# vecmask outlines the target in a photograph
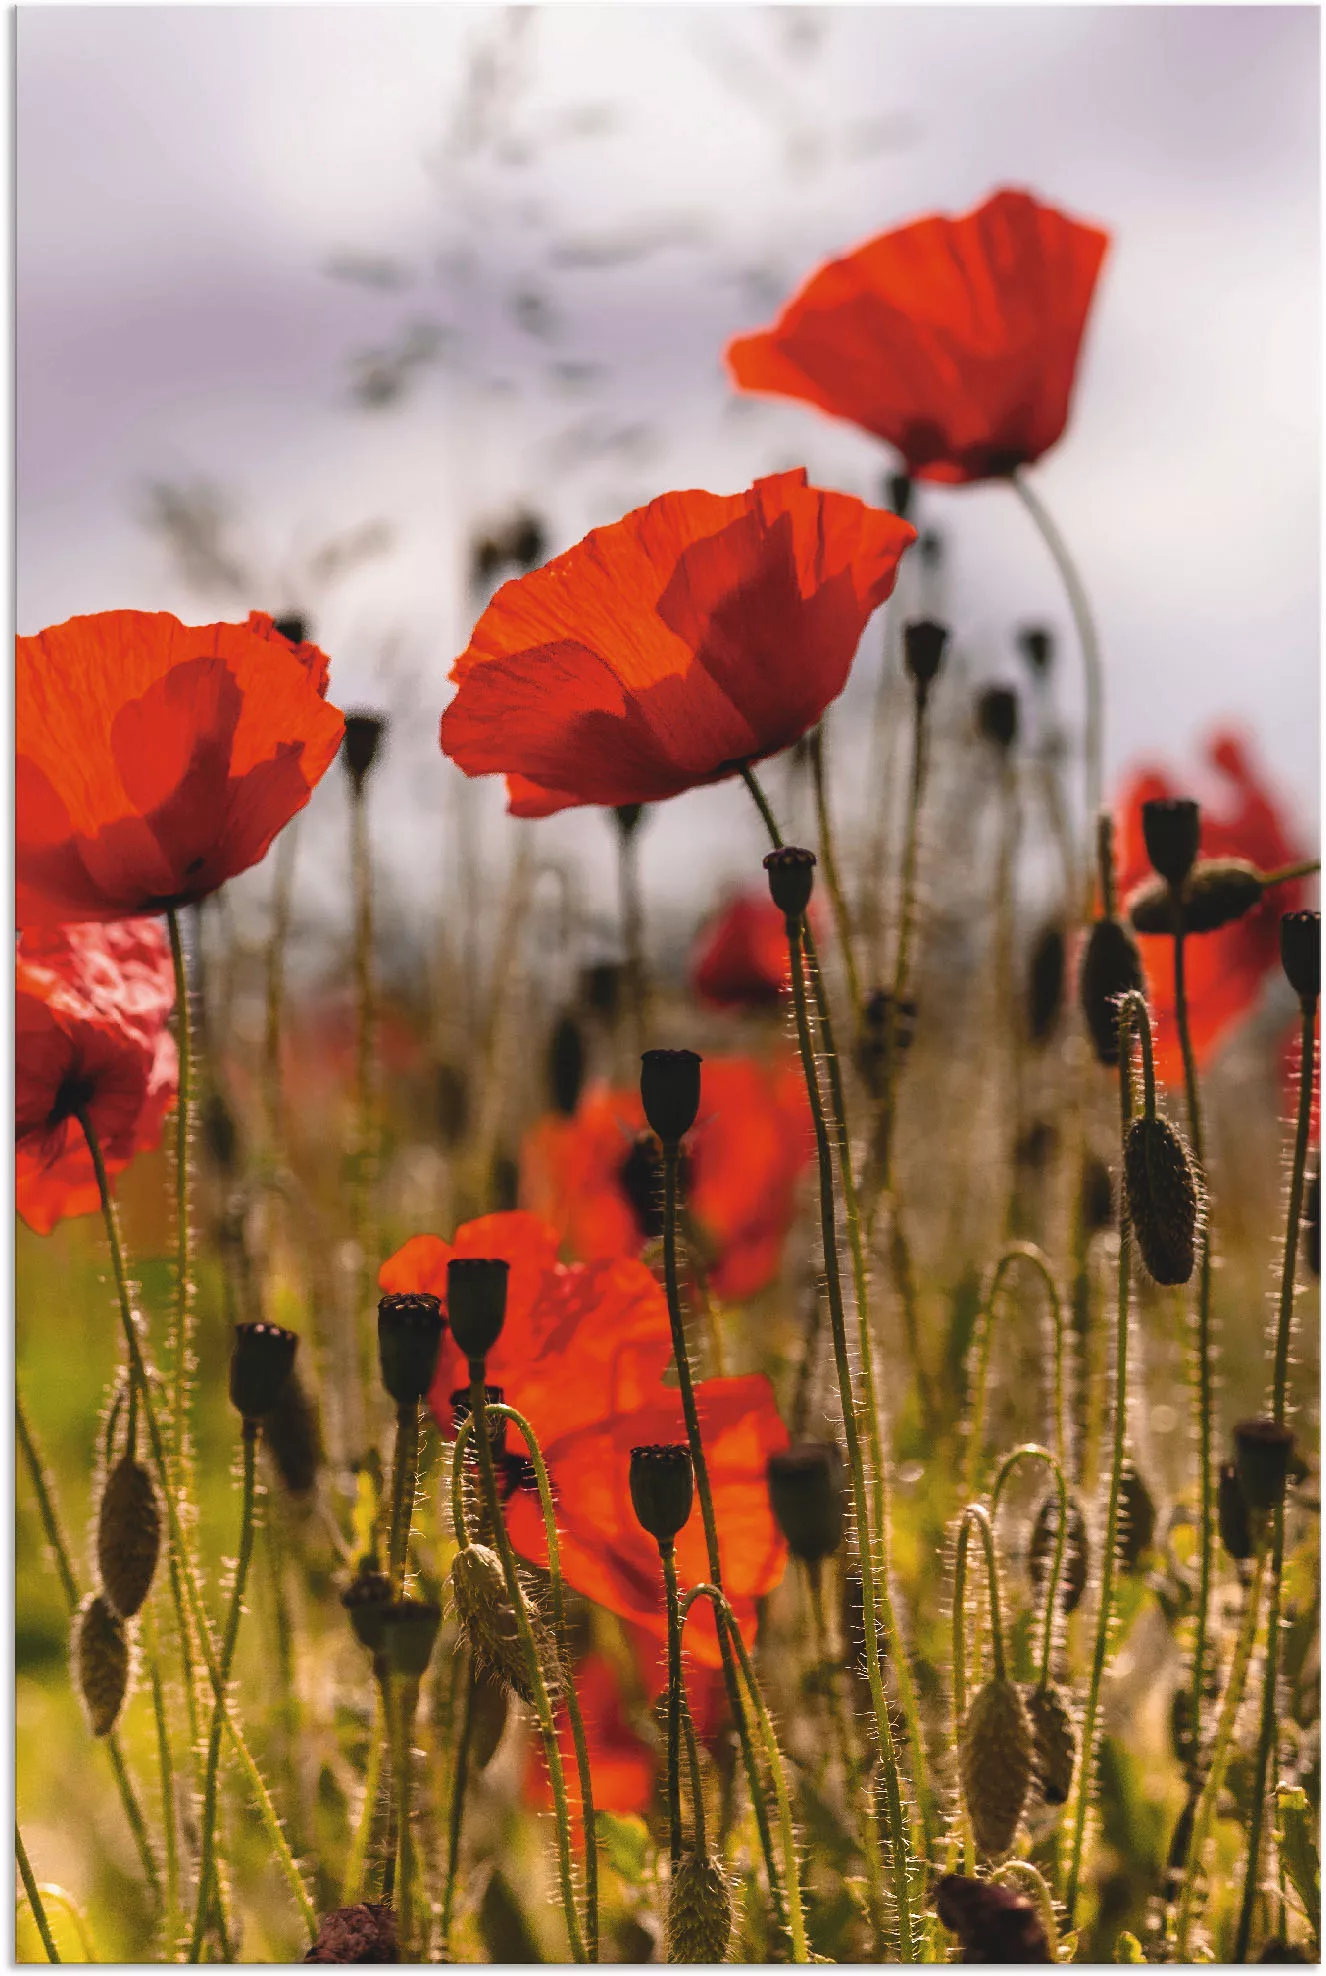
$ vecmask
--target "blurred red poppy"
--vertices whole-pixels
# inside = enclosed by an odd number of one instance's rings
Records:
[[[276,834],[303,805],[339,747],[344,722],[318,691],[309,646],[294,647],[261,618],[258,624],[185,627],[169,614],[114,611],[78,618],[16,642],[16,916],[20,926],[152,914],[199,899],[262,858]]]
[[[1212,737],[1205,751],[1218,794],[1208,801],[1192,783],[1176,781],[1162,770],[1137,770],[1127,781],[1116,805],[1117,886],[1121,897],[1155,877],[1142,839],[1141,808],[1148,800],[1195,796],[1201,800],[1201,856],[1242,858],[1268,873],[1306,857],[1276,799],[1259,774],[1244,740],[1228,731]],[[1226,1036],[1259,1002],[1266,979],[1279,973],[1279,918],[1305,904],[1308,885],[1299,879],[1272,888],[1258,906],[1230,925],[1185,941],[1185,972],[1193,1050],[1199,1063],[1209,1059]],[[1166,935],[1139,938],[1155,1029],[1157,1075],[1171,1086],[1183,1083],[1183,1064],[1175,1014],[1172,940]]]
[[[814,272],[769,330],[737,338],[727,348],[728,367],[739,388],[799,399],[860,426],[899,449],[911,475],[934,482],[967,483],[1005,475],[1043,455],[1062,434],[1067,420],[1081,340],[1109,236],[1015,190],[1001,190],[965,217],[929,216],[884,234]]]
[[[451,674],[459,690],[441,718],[441,748],[469,775],[505,773],[511,813],[539,817],[577,804],[619,805],[660,800],[724,777],[797,741],[841,691],[867,619],[892,591],[901,554],[916,537],[911,525],[845,495],[814,489],[802,469],[766,478],[735,497],[692,491],[668,493],[589,535],[573,549],[497,590]]]
[[[779,1005],[790,981],[786,919],[765,890],[740,893],[716,912],[700,931],[691,958],[691,982],[699,999],[715,1008],[772,1009]]]
[[[790,1061],[767,1065],[745,1056],[704,1060],[700,1119],[686,1142],[689,1167],[684,1204],[707,1262],[710,1286],[719,1297],[736,1302],[756,1294],[777,1276],[796,1203],[797,1182],[811,1155],[810,1118],[801,1072]],[[556,1227],[572,1252],[588,1259],[638,1254],[647,1241],[661,1234],[661,1171],[656,1143],[647,1132],[638,1093],[598,1088],[587,1092],[573,1118],[546,1116],[527,1133],[521,1157],[521,1196],[530,1208]]]
[[[59,1220],[99,1209],[100,1196],[89,1148],[75,1112],[86,1109],[112,1178],[139,1152],[154,1148],[177,1090],[177,1057],[166,1023],[174,1003],[174,974],[168,942],[159,921],[145,919],[107,925],[83,923],[24,933],[17,961],[15,1007],[16,1203],[19,1214],[36,1233],[48,1234]]]
[[[573,1674],[585,1729],[595,1808],[619,1814],[645,1813],[651,1802],[659,1764],[655,1749],[638,1733],[628,1716],[621,1678],[614,1662],[605,1655],[594,1651],[577,1663]],[[568,1798],[575,1821],[576,1838],[580,1838],[581,1801],[575,1751],[568,1712],[564,1704],[557,1712],[556,1723]],[[525,1797],[539,1809],[552,1809],[553,1795],[541,1741],[531,1738],[526,1762]]]

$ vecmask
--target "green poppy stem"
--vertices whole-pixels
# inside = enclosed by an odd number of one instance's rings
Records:
[[[1042,1280],[1050,1306],[1053,1332],[1053,1376],[1050,1403],[1052,1434],[1059,1462],[1066,1461],[1064,1312],[1062,1297],[1047,1257],[1038,1246],[1027,1241],[1009,1244],[994,1265],[978,1319],[970,1426],[963,1487],[968,1498],[975,1493],[981,1467],[987,1390],[995,1316],[1003,1280],[1016,1263],[1023,1262]]]
[[[55,1944],[37,1883],[29,1862],[19,1826],[15,1820],[16,1855],[25,1891],[48,1961],[53,1964],[59,1963],[61,1959]]]
[[[474,1720],[475,1676],[472,1661],[466,1668],[460,1732],[457,1744],[448,1820],[448,1849],[442,1900],[441,1923],[442,1951],[445,1959],[452,1960],[451,1937],[465,1805],[469,1776],[469,1762]]]
[[[1066,1553],[1069,1522],[1068,1491],[1062,1460],[1036,1444],[1025,1444],[1009,1452],[1001,1464],[990,1493],[990,1522],[995,1521],[1005,1485],[1019,1463],[1030,1460],[1041,1461],[1050,1468],[1056,1487],[1059,1513],[1054,1558],[1047,1588],[1041,1652],[1041,1666],[1038,1686],[1042,1692],[1050,1686],[1058,1591]]]
[[[827,712],[809,736],[809,742],[821,861],[846,977],[855,1033],[859,1034],[863,1021],[863,998],[854,948],[850,914],[838,871],[827,792],[824,759]]]
[[[674,1544],[660,1541],[659,1549],[666,1591],[668,1635],[667,1786],[669,1821],[670,1860],[674,1873],[681,1858],[682,1842],[680,1763],[680,1746],[683,1685],[681,1655],[681,1632]]]

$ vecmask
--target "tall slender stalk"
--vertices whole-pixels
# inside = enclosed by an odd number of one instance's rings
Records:
[[[364,1794],[341,1889],[341,1906],[350,1906],[359,1900],[363,1886],[370,1842],[381,1782],[383,1747],[389,1732],[386,1722],[386,1704],[381,1683],[375,1679],[373,1715],[370,1727]]]
[[[1067,544],[1039,496],[1021,472],[1016,470],[1010,477],[1010,485],[1040,533],[1063,582],[1079,640],[1085,676],[1086,708],[1084,744],[1086,815],[1094,818],[1100,807],[1103,785],[1104,711],[1103,672],[1097,630],[1087,593]]]
[[[388,1569],[393,1595],[399,1596],[403,1584],[417,1484],[419,1436],[419,1404],[414,1400],[398,1406],[393,1477]]]
[[[441,1912],[441,1930],[442,1952],[445,1959],[451,1960],[451,1936],[465,1804],[469,1775],[469,1761],[474,1719],[475,1678],[472,1660],[466,1666],[460,1735],[457,1743],[448,1819],[448,1844]]]
[[[1062,1460],[1036,1444],[1025,1444],[1009,1452],[1000,1465],[990,1495],[990,1518],[993,1526],[1007,1481],[1019,1464],[1030,1459],[1042,1462],[1050,1468],[1055,1483],[1058,1502],[1058,1521],[1054,1557],[1046,1592],[1038,1686],[1041,1691],[1047,1690],[1051,1680],[1058,1590],[1066,1553],[1069,1523],[1067,1482]]]
[[[176,1162],[176,1293],[173,1328],[168,1349],[171,1366],[171,1453],[176,1482],[187,1502],[191,1494],[191,1466],[188,1421],[188,1380],[192,1343],[194,1292],[191,1245],[190,1162],[193,1080],[192,1035],[188,973],[178,911],[172,907],[167,914],[175,981],[178,1063]]]
[[[165,1922],[167,1939],[173,1943],[180,1923],[179,1902],[179,1880],[173,1759],[160,1663],[158,1630],[151,1606],[146,1609],[146,1625],[148,1633],[147,1660],[151,1687],[160,1777],[166,1872],[165,1900],[166,1904]]]
[[[681,1656],[681,1630],[674,1543],[660,1541],[659,1549],[665,1584],[668,1634],[667,1789],[668,1796],[670,1861],[674,1872],[681,1858],[682,1842],[680,1773],[680,1748],[683,1687]]]
[[[860,1034],[863,1020],[863,998],[854,947],[850,913],[838,871],[827,792],[824,759],[827,712],[808,738],[812,771],[821,862],[829,895],[839,947],[842,956],[852,1013],[854,1033]]]
[[[266,1002],[263,1068],[263,1088],[268,1138],[271,1149],[278,1155],[284,1150],[285,1129],[282,1051],[286,952],[292,916],[293,882],[299,823],[297,815],[277,838],[271,921],[266,954]]]
[[[974,1353],[976,1367],[972,1385],[970,1431],[963,1483],[964,1494],[974,1494],[981,1466],[987,1389],[996,1309],[1004,1278],[1018,1262],[1025,1263],[1042,1281],[1050,1304],[1053,1336],[1053,1368],[1050,1401],[1051,1436],[1059,1462],[1066,1463],[1065,1387],[1065,1328],[1062,1297],[1047,1257],[1036,1244],[1020,1241],[1005,1248],[994,1265],[980,1311]]]
[[[372,867],[369,842],[366,787],[350,780],[352,886],[353,890],[353,965],[356,1019],[355,1077],[355,1138],[350,1206],[352,1242],[355,1254],[351,1336],[358,1335],[361,1390],[366,1395],[372,1390],[372,1346],[370,1332],[361,1319],[371,1295],[371,1257],[373,1253],[372,1204],[377,1150],[374,1081],[375,1011],[373,985]]]
[[[16,1819],[15,1825],[16,1855],[25,1891],[48,1961],[53,1964],[59,1963],[61,1959],[55,1944],[37,1883],[28,1859],[21,1832]]]

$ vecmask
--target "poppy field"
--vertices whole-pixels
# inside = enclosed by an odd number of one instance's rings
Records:
[[[306,615],[195,624],[133,608],[72,617],[16,642],[16,1958],[139,1962],[1314,1962],[1320,1959],[1318,857],[1251,734],[1231,724],[1106,777],[1110,679],[1091,606],[1091,549],[1048,504],[1036,463],[1069,445],[1110,233],[1023,188],[999,188],[970,213],[916,217],[823,264],[723,352],[732,393],[775,397],[879,441],[878,496],[866,502],[787,464],[734,492],[669,487],[552,555],[536,522],[484,545],[468,642],[437,681],[438,775],[501,779],[522,849],[480,898],[478,942],[420,912],[414,983],[386,966],[375,908],[375,798],[391,760],[387,715],[338,703],[337,658]],[[975,679],[944,607],[944,557],[928,489],[995,488],[1055,568],[1071,635],[1019,620],[1016,684]],[[740,888],[715,894],[699,859],[684,944],[661,938],[639,856],[660,806],[710,785],[762,842]],[[337,783],[351,857],[335,982],[309,984],[291,955],[314,789]],[[569,809],[598,811],[618,886],[606,941],[539,833]],[[236,942],[226,889],[260,866],[271,877],[261,946]],[[842,774],[849,682],[866,680],[871,770],[863,792]]]

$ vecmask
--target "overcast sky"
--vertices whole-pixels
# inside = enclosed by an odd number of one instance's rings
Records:
[[[889,459],[876,444],[807,408],[736,399],[720,369],[725,340],[764,321],[818,259],[924,210],[965,210],[999,184],[1019,184],[1114,233],[1067,436],[1035,472],[1093,592],[1108,669],[1110,774],[1143,755],[1183,762],[1216,720],[1243,724],[1307,825],[1317,818],[1319,586],[1319,23],[1315,8],[593,8],[24,6],[18,11],[18,629],[109,606],[168,608],[193,621],[307,603],[333,662],[333,698],[388,703],[398,716],[382,821],[390,856],[412,876],[445,851],[450,779],[434,741],[450,662],[469,634],[465,545],[476,523],[523,495],[547,513],[555,548],[671,485],[736,489],[761,471],[804,462],[814,479],[873,496]],[[1011,496],[991,489],[927,494],[924,514],[951,542],[951,620],[976,671],[1008,668],[1012,625],[1038,613],[1069,632],[1054,573]],[[241,573],[236,595],[192,591],[142,517],[151,481],[210,482],[233,503]],[[646,840],[650,882],[667,889],[679,849],[707,832],[715,884],[759,847],[734,790],[674,803]],[[325,586],[306,567],[322,539],[379,518],[395,531],[390,551]],[[605,876],[609,841],[599,818],[541,824],[545,845],[582,851]],[[353,402],[352,379],[381,382],[403,355],[404,389],[374,409]]]

